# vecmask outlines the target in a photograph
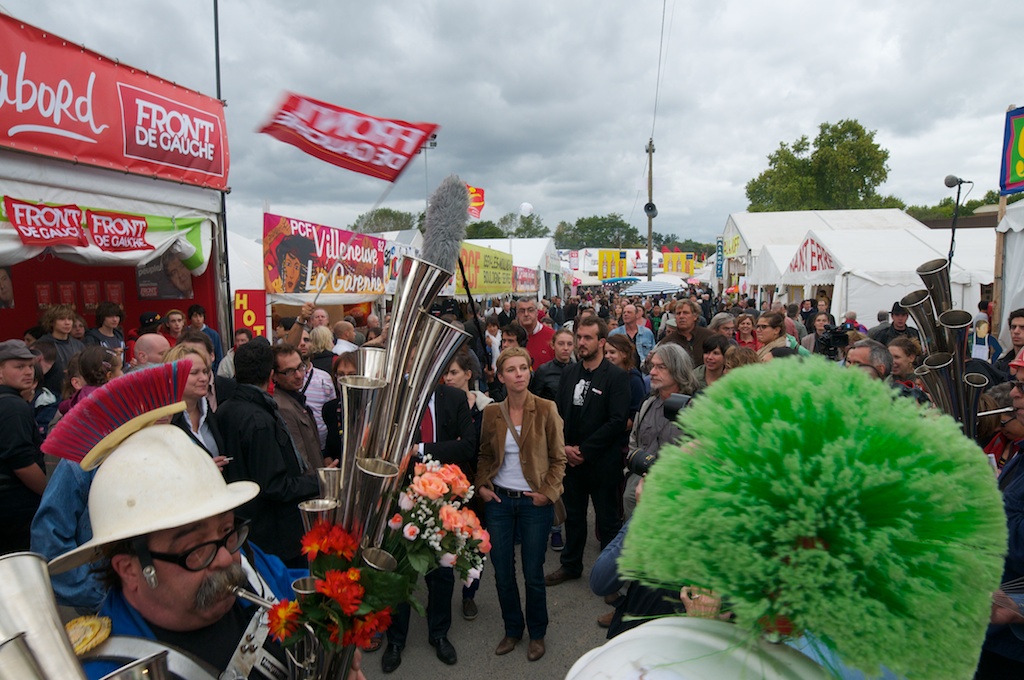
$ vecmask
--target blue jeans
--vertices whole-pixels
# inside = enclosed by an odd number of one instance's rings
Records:
[[[494,568],[496,587],[507,637],[521,638],[526,628],[532,641],[545,638],[548,621],[544,575],[544,563],[554,511],[553,505],[535,506],[529,497],[510,498],[503,493],[498,493],[501,502],[492,501],[485,504],[486,522],[492,545],[490,560]],[[514,538],[517,534],[521,539],[521,555],[526,591],[526,618],[524,623],[522,607],[515,571]]]

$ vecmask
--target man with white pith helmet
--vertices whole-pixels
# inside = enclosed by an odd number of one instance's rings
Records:
[[[227,484],[214,462],[177,427],[156,424],[128,437],[111,452],[97,471],[88,496],[93,539],[49,562],[54,575],[90,562],[106,562],[105,574],[110,590],[99,613],[112,619],[112,634],[144,637],[177,647],[208,663],[218,674],[230,670],[232,678],[287,678],[285,653],[269,635],[265,616],[257,608],[242,604],[231,591],[237,585],[271,601],[290,597],[292,576],[278,559],[247,543],[248,523],[236,521],[234,510],[259,494],[259,485],[244,480]],[[117,666],[86,662],[88,676],[99,678]]]

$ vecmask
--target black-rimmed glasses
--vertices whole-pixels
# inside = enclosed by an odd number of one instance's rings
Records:
[[[231,555],[237,553],[243,546],[248,536],[251,522],[247,519],[239,523],[221,539],[200,544],[180,553],[174,554],[148,550],[149,556],[155,559],[176,564],[186,570],[193,572],[199,572],[209,567],[222,547],[227,549]]]

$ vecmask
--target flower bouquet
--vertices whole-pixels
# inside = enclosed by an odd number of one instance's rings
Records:
[[[479,518],[468,505],[475,491],[458,465],[441,463],[428,459],[415,465],[413,480],[399,496],[396,510],[387,523],[391,531],[385,538],[385,548],[399,560],[399,572],[424,574],[438,567],[452,567],[459,578],[467,583],[479,578],[485,557],[491,548],[488,532],[482,528]]]
[[[318,673],[304,677],[334,678],[351,664],[350,658],[356,648],[368,648],[374,634],[385,631],[390,624],[392,608],[409,598],[412,584],[408,576],[397,572],[380,571],[366,566],[358,560],[359,544],[355,537],[338,525],[320,520],[302,537],[302,550],[310,562],[310,576],[292,583],[297,599],[280,601],[269,610],[269,633],[284,646],[298,668],[318,668]],[[309,663],[310,656],[318,656],[317,663]]]

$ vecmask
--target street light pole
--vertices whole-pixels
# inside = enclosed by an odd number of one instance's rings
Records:
[[[648,224],[647,239],[647,263],[648,267],[647,278],[648,282],[652,280],[653,272],[653,213],[649,211],[647,213]],[[653,204],[653,154],[655,150],[652,137],[649,142],[645,149],[648,155],[648,204]]]

